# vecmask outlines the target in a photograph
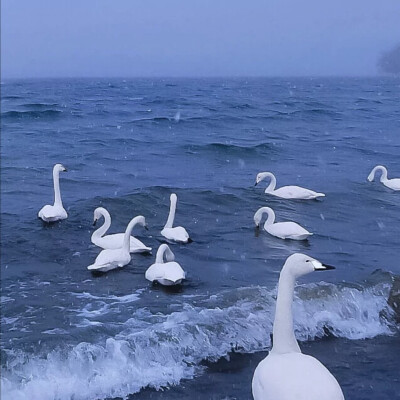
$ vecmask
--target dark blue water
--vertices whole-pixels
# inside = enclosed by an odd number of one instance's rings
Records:
[[[400,79],[318,79],[136,80],[58,80],[10,81],[2,84],[1,246],[2,264],[2,368],[1,393],[6,399],[108,399],[118,397],[137,399],[251,399],[251,378],[256,366],[269,350],[278,275],[287,255],[301,251],[337,267],[336,271],[306,276],[297,288],[294,306],[296,334],[305,353],[318,357],[338,378],[347,399],[400,399],[400,334],[394,312],[386,302],[400,273],[399,254],[400,194],[365,179],[375,164],[387,165],[390,177],[400,177]],[[167,218],[170,192],[178,193],[177,224],[185,226],[194,240],[190,245],[171,245],[177,259],[189,276],[181,289],[170,292],[149,284],[143,274],[155,256],[134,254],[128,267],[97,277],[86,271],[100,250],[90,243],[94,208],[104,206],[112,213],[112,232],[122,232],[133,215],[145,215],[150,231],[138,231],[138,238],[155,250],[162,241],[160,232]],[[293,220],[315,233],[307,243],[282,241],[254,230],[252,215],[264,204],[274,208],[278,221]],[[255,175],[263,170],[275,173],[279,186],[295,184],[326,193],[322,201],[288,201],[265,195],[262,187],[254,187]],[[62,198],[70,218],[60,223],[45,227],[37,217],[38,210],[53,199],[51,172],[54,163],[63,163],[69,171],[61,176]]]

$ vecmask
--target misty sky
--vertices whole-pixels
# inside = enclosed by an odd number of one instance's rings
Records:
[[[58,77],[209,76],[373,75],[377,73],[376,63],[380,54],[400,42],[400,0],[250,0],[244,1],[226,0],[1,0],[1,60],[2,79],[17,77]]]

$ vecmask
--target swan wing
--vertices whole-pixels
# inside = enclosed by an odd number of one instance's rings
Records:
[[[345,400],[340,386],[335,378],[323,364],[313,357],[299,353],[271,354],[260,362],[255,371],[252,383],[252,389],[254,400],[263,400],[267,399],[282,400],[294,399],[299,400]]]
[[[386,186],[393,190],[400,190],[400,178],[395,178],[397,179],[390,179],[388,180],[384,183],[385,185]]]
[[[118,233],[116,234],[112,234],[101,237],[97,237],[93,238],[92,242],[96,245],[104,249],[120,249],[123,245],[124,233]],[[130,252],[133,253],[146,252],[150,252],[152,249],[148,247],[135,237],[131,236],[130,239]]]
[[[62,207],[57,207],[49,205],[45,205],[39,212],[37,216],[46,222],[52,222],[63,219],[66,219],[68,216],[64,208]]]
[[[152,282],[155,281],[162,281],[166,280],[172,283],[181,282],[185,277],[185,273],[181,267],[177,262],[169,262],[165,263],[156,263],[151,265],[148,269],[145,274],[146,279]]]
[[[176,227],[170,228],[164,228],[161,232],[162,235],[166,238],[170,240],[185,243],[189,241],[189,235],[186,230],[186,229],[180,226]]]
[[[107,249],[100,252],[100,253],[96,258],[95,263],[88,267],[89,270],[95,270],[106,271],[120,267],[122,267],[130,262],[131,258],[129,253],[125,254],[125,252],[120,249]]]
[[[283,239],[299,239],[297,238],[304,239],[313,234],[311,233],[298,224],[290,221],[291,222],[285,222],[277,223],[270,225],[266,225],[265,230],[269,233]]]
[[[302,187],[296,186],[284,186],[269,193],[275,196],[288,199],[313,199],[319,197],[324,197],[325,195],[326,194],[316,192]]]

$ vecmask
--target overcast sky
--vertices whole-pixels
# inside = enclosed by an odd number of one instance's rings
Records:
[[[254,76],[373,75],[377,73],[376,63],[380,54],[400,42],[400,0],[199,0],[1,0],[1,56],[2,79],[17,77],[72,77],[189,76]]]

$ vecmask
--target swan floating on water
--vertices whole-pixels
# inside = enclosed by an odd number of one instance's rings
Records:
[[[146,228],[147,228],[144,216],[137,216],[132,219],[129,223],[124,234],[123,246],[118,249],[108,249],[102,250],[95,260],[95,263],[87,267],[88,270],[96,272],[106,272],[113,269],[120,268],[126,265],[131,261],[130,248],[130,236],[133,229],[135,225],[139,224]]]
[[[262,207],[255,213],[254,217],[254,221],[257,227],[259,227],[264,213],[265,214],[269,215],[264,225],[265,231],[272,235],[282,239],[305,240],[312,234],[298,224],[290,221],[286,222],[282,222],[274,223],[275,219],[275,213],[271,208],[267,207]]]
[[[170,196],[170,209],[168,218],[166,223],[161,233],[166,239],[182,243],[187,243],[193,241],[189,237],[189,235],[186,230],[186,229],[180,226],[176,227],[172,227],[174,221],[176,209],[177,200],[177,196],[174,192]]]
[[[111,234],[104,236],[111,225],[111,218],[109,213],[106,209],[102,207],[97,207],[94,212],[94,226],[99,218],[104,217],[104,224],[94,232],[91,237],[91,242],[96,245],[104,249],[117,249],[122,247],[124,239],[124,233]],[[134,237],[130,235],[130,253],[150,252],[151,248],[144,245],[141,241]]]
[[[344,396],[338,382],[323,364],[313,357],[302,354],[294,334],[292,308],[295,282],[298,277],[314,271],[322,271],[335,268],[323,264],[313,258],[306,255],[297,253],[290,256],[286,261],[280,274],[273,331],[273,346],[268,356],[258,364],[253,376],[252,389],[254,400],[344,400]]]
[[[400,190],[400,178],[392,179],[388,179],[387,174],[387,169],[383,166],[379,165],[373,168],[373,169],[367,178],[370,182],[374,180],[376,171],[381,171],[382,173],[380,178],[380,182],[387,187],[391,189],[396,191]]]
[[[264,192],[274,196],[286,199],[314,199],[319,197],[323,197],[326,195],[323,193],[319,193],[302,187],[296,186],[285,186],[275,190],[276,184],[276,178],[272,173],[268,172],[262,172],[257,174],[255,186],[268,177],[271,179],[270,183]]]
[[[167,244],[161,244],[157,252],[156,259],[155,263],[150,266],[147,270],[145,274],[146,279],[152,282],[156,281],[165,286],[170,286],[180,284],[185,277],[185,272],[178,263],[174,261],[175,257],[173,253]],[[164,257],[165,255],[166,262],[164,262]]]
[[[62,204],[60,189],[59,180],[59,173],[68,171],[62,164],[55,164],[53,168],[53,173],[54,195],[54,206],[46,205],[39,211],[38,216],[40,218],[45,222],[57,222],[55,221],[66,219],[68,215]]]

